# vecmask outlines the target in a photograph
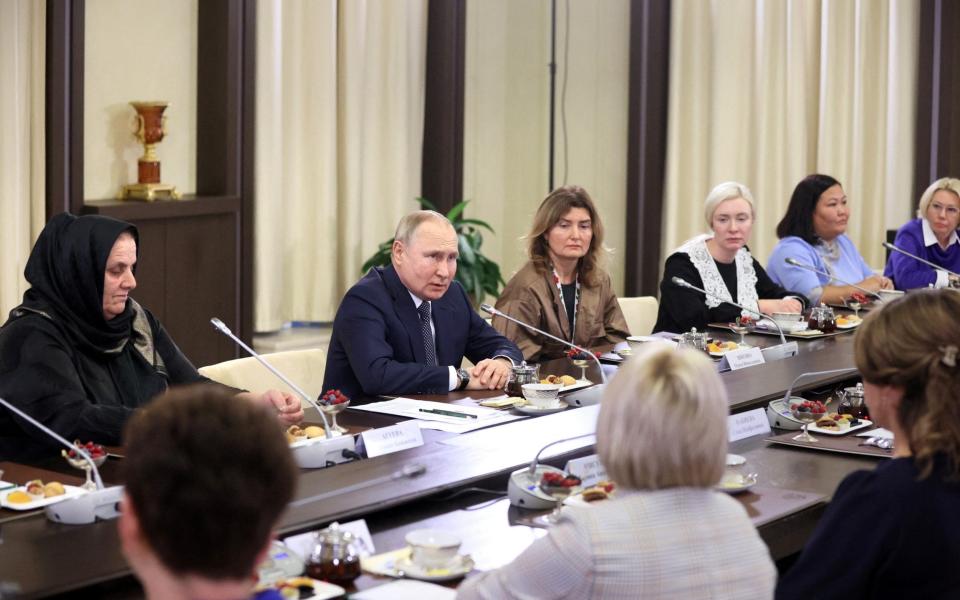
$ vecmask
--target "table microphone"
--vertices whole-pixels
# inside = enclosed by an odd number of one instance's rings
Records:
[[[315,400],[289,379],[272,366],[261,356],[236,336],[232,332],[219,318],[214,317],[209,320],[217,330],[229,337],[245,350],[271,372],[295,391],[312,406],[316,408],[322,419],[327,439],[333,436],[325,415]]]
[[[521,321],[502,312],[488,304],[481,304],[479,309],[493,316],[500,316],[525,328],[586,354],[590,356],[597,365],[603,385],[605,385],[607,381],[600,362],[596,355],[592,352],[577,345],[546,332],[534,326]]]
[[[784,262],[790,265],[798,267],[826,277],[830,280],[852,287],[876,298],[881,298],[880,295],[858,285],[841,279],[825,271],[817,269],[811,265],[802,263],[791,257],[785,257]]]
[[[322,468],[333,464],[351,461],[355,455],[355,443],[352,435],[340,435],[334,436],[325,414],[320,408],[316,401],[288,378],[271,365],[255,351],[236,336],[232,332],[219,318],[214,317],[209,320],[216,329],[234,341],[316,409],[322,420],[326,436],[310,439],[305,442],[299,442],[291,448],[298,465],[304,468]]]
[[[122,495],[123,486],[105,487],[95,463],[84,448],[76,446],[37,420],[2,398],[0,398],[1,404],[67,448],[73,450],[89,464],[97,489],[72,498],[65,499],[57,503],[46,507],[45,512],[50,520],[70,524],[85,524],[94,522],[96,518],[109,519],[119,516],[118,504]]]
[[[539,482],[544,472],[550,471],[563,472],[549,465],[538,465],[539,458],[546,449],[552,446],[570,441],[591,437],[595,438],[596,433],[588,433],[556,440],[545,445],[537,452],[529,467],[525,467],[511,473],[508,483],[507,491],[510,502],[515,506],[533,509],[544,509],[556,506],[556,500],[539,489]]]
[[[784,359],[798,354],[799,348],[797,342],[787,342],[782,328],[776,320],[770,317],[770,320],[777,329],[780,337],[780,345],[768,348],[762,349],[763,354],[773,360]],[[697,291],[716,300],[729,304],[749,313],[756,315],[761,319],[768,316],[756,310],[723,298],[706,290],[691,284],[678,276],[674,276],[671,280],[675,285]]]
[[[815,371],[802,373],[794,379],[788,388],[784,396],[783,400],[789,407],[789,402],[793,389],[797,382],[806,377],[824,375],[847,373],[854,373],[859,370],[855,367],[817,371]]]
[[[887,249],[905,255],[934,269],[960,278],[960,274],[952,271],[941,266],[910,253],[888,242],[883,242],[882,245]]]

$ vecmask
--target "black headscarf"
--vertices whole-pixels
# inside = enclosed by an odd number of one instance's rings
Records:
[[[63,213],[51,218],[36,241],[23,273],[32,287],[24,293],[22,304],[11,311],[10,319],[16,318],[30,312],[45,314],[64,326],[78,345],[96,351],[111,354],[121,351],[131,336],[135,313],[129,298],[123,313],[109,320],[105,319],[103,312],[104,279],[107,260],[115,242],[122,233],[129,232],[139,247],[138,231],[133,224],[108,217],[92,215],[78,217],[68,213]]]

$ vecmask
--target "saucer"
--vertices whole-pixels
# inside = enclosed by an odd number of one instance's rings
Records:
[[[425,568],[414,563],[409,556],[397,559],[394,566],[397,575],[419,580],[437,582],[448,581],[460,578],[472,571],[475,565],[474,560],[468,555],[459,555],[447,565],[437,568]]]
[[[540,415],[551,414],[565,410],[570,407],[568,404],[562,401],[558,400],[556,404],[544,407],[540,407],[529,404],[525,404],[512,407],[520,413],[530,415]]]
[[[716,490],[731,494],[737,494],[749,490],[757,483],[758,479],[756,474],[743,475],[738,473],[731,473],[729,472],[724,474],[720,481],[715,487]]]

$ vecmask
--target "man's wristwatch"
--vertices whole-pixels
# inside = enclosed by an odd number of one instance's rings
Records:
[[[461,368],[457,370],[457,375],[460,381],[457,390],[461,390],[466,389],[470,381],[470,375],[468,371]]]

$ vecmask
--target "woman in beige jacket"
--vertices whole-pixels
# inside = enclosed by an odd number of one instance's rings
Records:
[[[589,349],[624,343],[629,332],[609,277],[601,265],[606,252],[603,246],[603,227],[599,215],[589,194],[580,186],[564,186],[553,191],[541,204],[535,216],[531,232],[527,237],[529,260],[508,282],[496,305],[497,309],[521,321],[531,324],[560,338]],[[526,361],[537,362],[562,357],[568,348],[500,317],[494,317],[493,326],[520,347]]]

